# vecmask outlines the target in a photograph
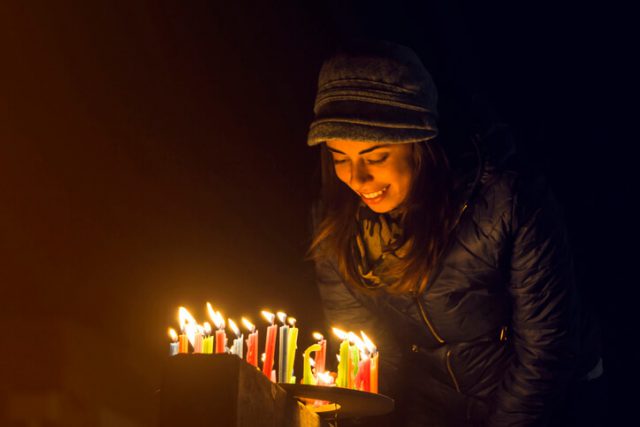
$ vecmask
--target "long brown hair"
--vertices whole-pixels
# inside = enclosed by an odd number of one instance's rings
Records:
[[[413,156],[414,177],[407,199],[401,208],[402,227],[408,247],[405,257],[400,258],[390,273],[401,279],[386,288],[388,292],[401,293],[423,290],[438,257],[446,245],[449,229],[453,221],[454,208],[452,198],[452,176],[447,156],[438,140],[412,144]],[[321,201],[319,219],[310,248],[312,258],[331,257],[336,259],[339,271],[350,285],[365,289],[354,255],[357,227],[356,214],[360,201],[356,194],[337,178],[331,154],[323,143],[321,147]]]

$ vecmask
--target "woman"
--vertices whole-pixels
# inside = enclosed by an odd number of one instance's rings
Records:
[[[363,330],[374,337],[381,355],[381,391],[396,398],[397,410],[390,424],[423,426],[508,425],[547,425],[563,409],[567,387],[590,373],[597,376],[599,353],[576,297],[570,252],[558,207],[541,179],[521,173],[510,165],[512,152],[497,131],[475,136],[473,161],[469,164],[447,153],[438,138],[435,84],[415,54],[408,48],[385,42],[359,42],[346,47],[323,63],[308,144],[320,145],[322,166],[322,200],[314,210],[315,234],[311,249],[316,265],[317,281],[329,323],[355,331]]]

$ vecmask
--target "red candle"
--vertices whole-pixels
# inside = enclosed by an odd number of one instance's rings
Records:
[[[275,315],[266,311],[262,311],[262,315],[272,324],[267,328],[267,332],[265,346],[265,358],[263,366],[263,373],[269,378],[271,378],[272,371],[274,360],[275,349],[277,334],[278,327],[274,323],[275,319]]]
[[[357,374],[355,380],[355,389],[357,390],[369,392],[370,390],[370,358],[366,358],[360,362]]]
[[[214,310],[210,303],[207,301],[207,310],[210,318],[213,322],[217,329],[215,336],[215,353],[218,354],[222,353],[226,353],[226,344],[225,321],[223,315],[218,311]]]
[[[326,341],[322,334],[315,332],[313,336],[317,341],[318,339],[318,343],[322,348],[316,352],[315,357],[315,367],[316,373],[320,373],[325,371],[326,355]]]
[[[378,365],[379,357],[376,346],[373,343],[362,330],[361,332],[362,337],[369,355],[370,362],[369,363],[369,391],[372,393],[378,393]]]
[[[245,318],[242,318],[242,321],[245,326],[250,332],[247,341],[247,354],[246,359],[248,363],[254,366],[258,367],[258,332],[255,327],[250,321]]]

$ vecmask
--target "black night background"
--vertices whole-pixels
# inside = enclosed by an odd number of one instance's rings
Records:
[[[311,263],[304,258],[310,235],[308,213],[318,190],[318,151],[306,147],[306,132],[311,119],[317,74],[322,60],[340,40],[352,37],[384,38],[413,47],[436,79],[445,129],[465,120],[464,106],[473,94],[481,94],[512,127],[522,150],[545,172],[565,209],[581,291],[602,323],[612,425],[618,424],[636,403],[626,389],[637,361],[632,287],[636,286],[631,230],[636,229],[632,195],[635,141],[622,128],[632,117],[625,101],[629,93],[631,29],[624,12],[610,5],[581,2],[363,1],[294,2],[137,1],[11,1],[0,4],[0,409],[0,425],[58,425],[51,404],[71,419],[91,419],[94,425],[152,426],[157,422],[157,395],[168,350],[167,326],[175,326],[177,306],[185,305],[202,317],[207,300],[233,319],[248,316],[261,326],[260,309],[284,310],[297,318],[302,331],[325,330]]]

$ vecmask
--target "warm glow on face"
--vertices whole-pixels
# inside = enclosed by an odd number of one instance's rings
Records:
[[[172,341],[173,342],[179,341],[178,340],[178,336],[176,332],[173,328],[168,328],[168,333]]]
[[[325,144],[330,151],[333,159],[336,176],[361,198],[364,203],[373,211],[379,213],[389,212],[402,204],[407,198],[410,191],[414,173],[413,160],[413,144],[379,144],[372,142],[367,142],[348,140],[331,140]]]
[[[324,337],[321,333],[317,332],[314,332],[312,336],[313,336],[314,339],[320,341],[324,339]]]
[[[247,319],[243,317],[242,320],[243,325],[251,332],[254,332],[255,330],[255,325],[254,325]]]
[[[268,311],[265,310],[261,311],[262,316],[270,323],[273,324],[275,320],[275,315]]]
[[[339,339],[344,340],[348,339],[348,333],[340,329],[334,327],[332,330],[333,332]]]

